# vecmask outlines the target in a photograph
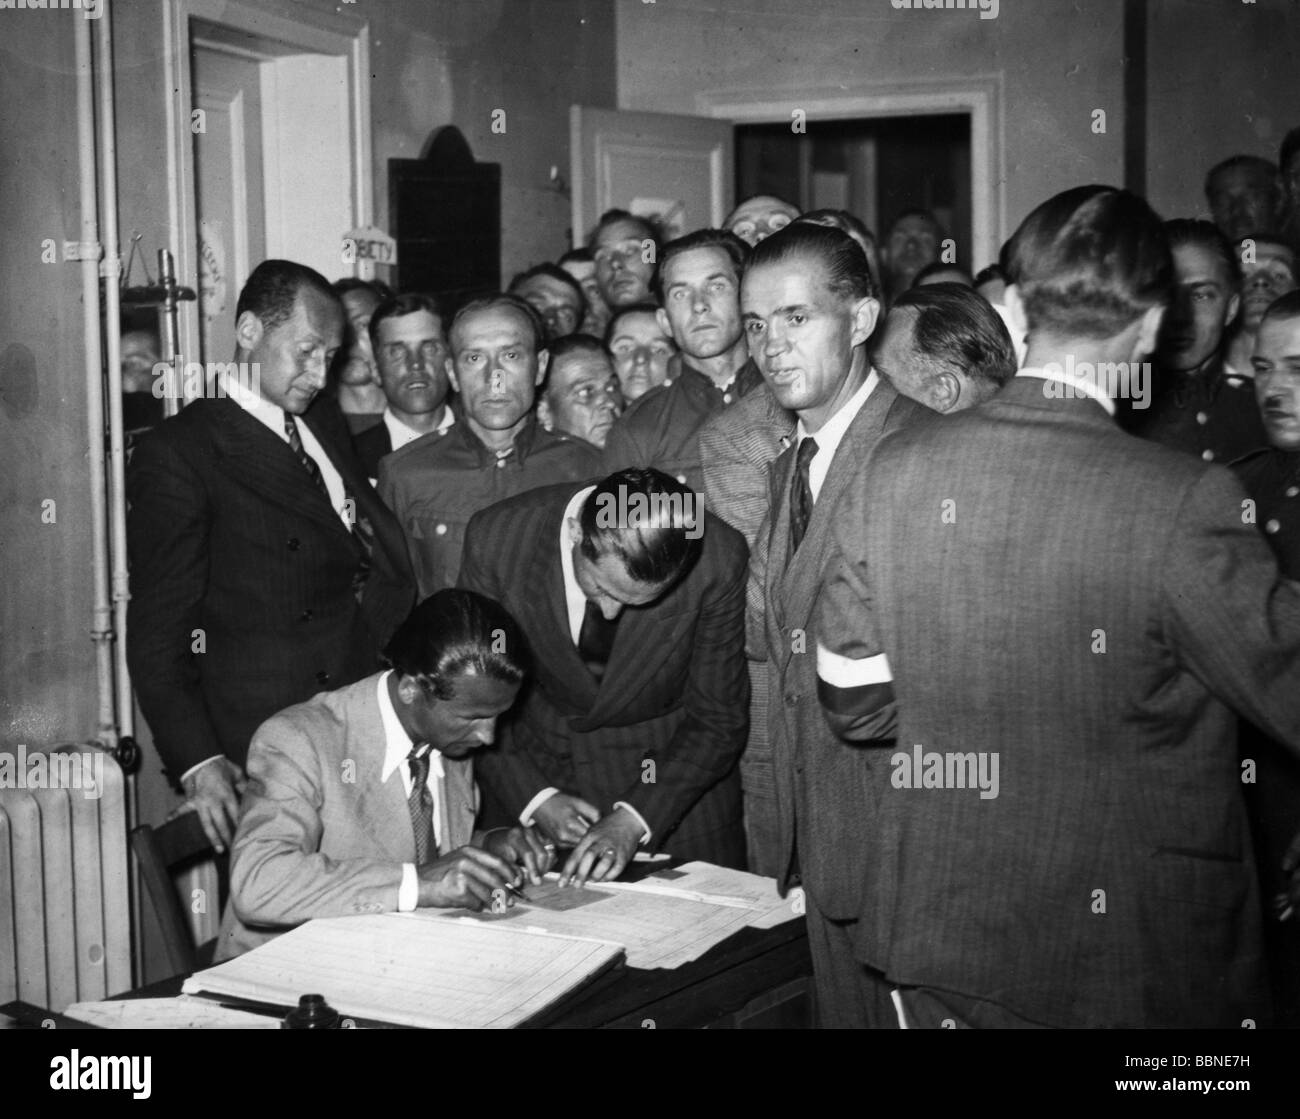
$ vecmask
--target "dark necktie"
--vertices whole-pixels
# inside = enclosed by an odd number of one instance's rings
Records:
[[[578,651],[588,669],[598,681],[602,678],[614,643],[618,618],[607,620],[593,601],[587,599],[578,642]]]
[[[814,437],[805,437],[799,444],[796,454],[796,466],[792,481],[790,527],[790,556],[796,553],[805,535],[814,504],[809,479],[810,462],[819,449]]]
[[[412,789],[407,801],[415,844],[416,866],[423,865],[428,859],[431,851],[437,850],[432,829],[433,813],[433,803],[427,782],[430,766],[430,749],[425,745],[414,748],[408,758],[412,780]]]
[[[299,460],[310,477],[325,495],[328,501],[329,493],[319,466],[309,453],[305,449],[294,416],[286,412],[284,416],[284,430],[289,442],[290,448]]]

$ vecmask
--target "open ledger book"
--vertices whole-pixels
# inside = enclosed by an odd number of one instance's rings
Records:
[[[312,920],[241,956],[190,977],[183,985],[184,994],[206,993],[293,1007],[304,993],[319,993],[342,1015],[422,1028],[508,1028],[527,1021],[618,960],[624,954],[618,945],[520,930],[500,930],[460,921],[428,921],[414,914],[391,913]]]

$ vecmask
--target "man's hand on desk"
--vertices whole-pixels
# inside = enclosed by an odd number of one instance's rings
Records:
[[[534,885],[540,884],[545,873],[550,869],[555,857],[555,844],[546,844],[534,828],[514,827],[494,829],[484,834],[481,840],[483,848],[507,863],[522,869],[529,882]]]
[[[550,796],[534,810],[533,818],[538,828],[555,843],[568,847],[576,846],[581,842],[591,826],[601,819],[601,813],[596,807],[579,797],[558,792]]]
[[[490,905],[493,890],[521,884],[520,872],[497,855],[481,848],[466,845],[417,868],[419,889],[417,905],[421,907],[468,908],[477,910]]]
[[[625,808],[618,808],[592,825],[571,853],[560,873],[560,884],[584,886],[589,879],[593,881],[612,880],[618,877],[631,859],[644,832],[644,824]]]
[[[185,809],[197,812],[205,833],[218,854],[228,848],[234,835],[238,819],[239,798],[247,782],[241,768],[225,757],[217,757],[193,770],[183,780],[182,785],[187,798]]]

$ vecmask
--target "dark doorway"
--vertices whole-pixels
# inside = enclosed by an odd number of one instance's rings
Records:
[[[917,207],[931,210],[956,244],[957,262],[972,270],[990,262],[970,260],[971,208],[970,118],[967,113],[807,122],[805,134],[793,133],[791,123],[740,125],[736,126],[736,201],[757,194],[776,194],[805,210],[826,207],[847,210],[859,217],[882,239],[887,225],[904,210]]]

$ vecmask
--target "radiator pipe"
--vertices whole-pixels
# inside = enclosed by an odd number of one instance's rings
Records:
[[[112,16],[111,5],[104,4],[95,25],[99,84],[99,131],[100,213],[102,217],[105,255],[101,273],[104,277],[104,315],[107,326],[108,509],[111,567],[111,587],[115,633],[115,672],[117,729],[119,735],[134,735],[134,703],[126,656],[127,607],[130,600],[126,527],[125,450],[122,395],[120,317],[120,255],[118,209],[115,100],[113,84]]]
[[[92,585],[93,603],[91,637],[95,651],[98,714],[96,738],[107,750],[116,747],[117,732],[114,709],[114,673],[112,610],[110,595],[105,475],[99,258],[96,180],[93,69],[90,21],[74,19],[79,162],[80,240],[76,247],[82,279],[86,407],[88,427],[88,463],[91,506]]]

